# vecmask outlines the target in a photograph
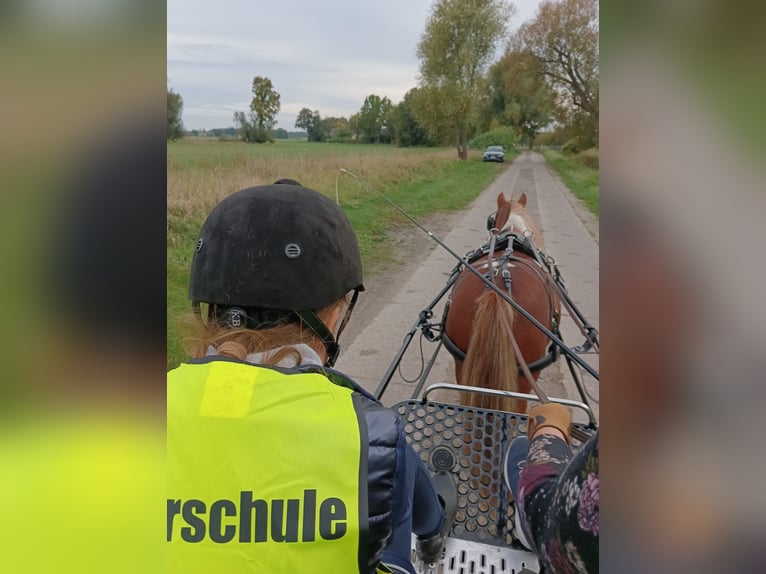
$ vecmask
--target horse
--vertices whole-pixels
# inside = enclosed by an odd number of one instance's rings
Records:
[[[541,367],[531,369],[536,381],[542,368],[557,357],[549,354],[550,361],[544,359],[550,342],[548,337],[487,286],[468,269],[463,268],[458,274],[448,302],[443,320],[442,338],[455,359],[455,375],[457,384],[528,393],[532,387],[525,376],[521,374],[509,335],[510,330],[518,344],[524,361],[528,364],[540,361]],[[498,238],[506,238],[508,241],[498,241],[493,254],[488,253],[469,262],[476,270],[489,278],[521,307],[544,326],[555,333],[560,316],[560,303],[551,273],[539,264],[532,253],[514,240],[514,235],[522,238],[531,234],[536,247],[541,249],[544,245],[541,230],[526,210],[527,197],[524,193],[516,200],[507,200],[501,192],[497,199],[497,210],[493,226]],[[464,393],[461,402],[470,406],[521,413],[526,412],[526,401],[476,393]],[[502,273],[505,268],[510,274],[510,293]],[[512,242],[513,252],[506,251],[507,242]]]

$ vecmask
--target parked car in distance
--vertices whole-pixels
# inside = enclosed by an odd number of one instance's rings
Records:
[[[504,162],[504,148],[501,146],[488,146],[483,155],[483,161],[493,161]]]

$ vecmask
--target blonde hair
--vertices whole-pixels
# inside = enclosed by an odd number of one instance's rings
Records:
[[[260,353],[279,348],[281,349],[265,358],[262,364],[275,365],[287,358],[293,358],[296,364],[301,364],[301,355],[293,346],[301,343],[316,347],[320,342],[313,332],[298,321],[265,329],[255,330],[243,328],[230,328],[210,320],[206,321],[196,313],[183,317],[181,325],[185,349],[192,358],[204,357],[211,346],[215,348],[218,354],[243,361],[249,354]],[[338,310],[338,322],[342,321],[343,315],[348,304],[348,298],[344,297],[315,313],[326,325],[337,308]]]

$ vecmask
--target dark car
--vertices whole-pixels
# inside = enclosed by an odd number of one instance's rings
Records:
[[[504,162],[504,148],[501,146],[488,146],[483,155],[483,161],[491,161]]]

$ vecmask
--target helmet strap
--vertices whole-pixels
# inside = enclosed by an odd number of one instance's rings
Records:
[[[359,294],[359,290],[355,289],[346,309],[345,314],[341,321],[337,331],[336,339],[339,339],[341,334],[345,328],[355,307]]]
[[[313,333],[324,345],[327,352],[327,359],[324,366],[332,367],[337,359],[339,354],[339,346],[335,338],[321,319],[312,311],[294,311],[304,325],[310,329]]]

